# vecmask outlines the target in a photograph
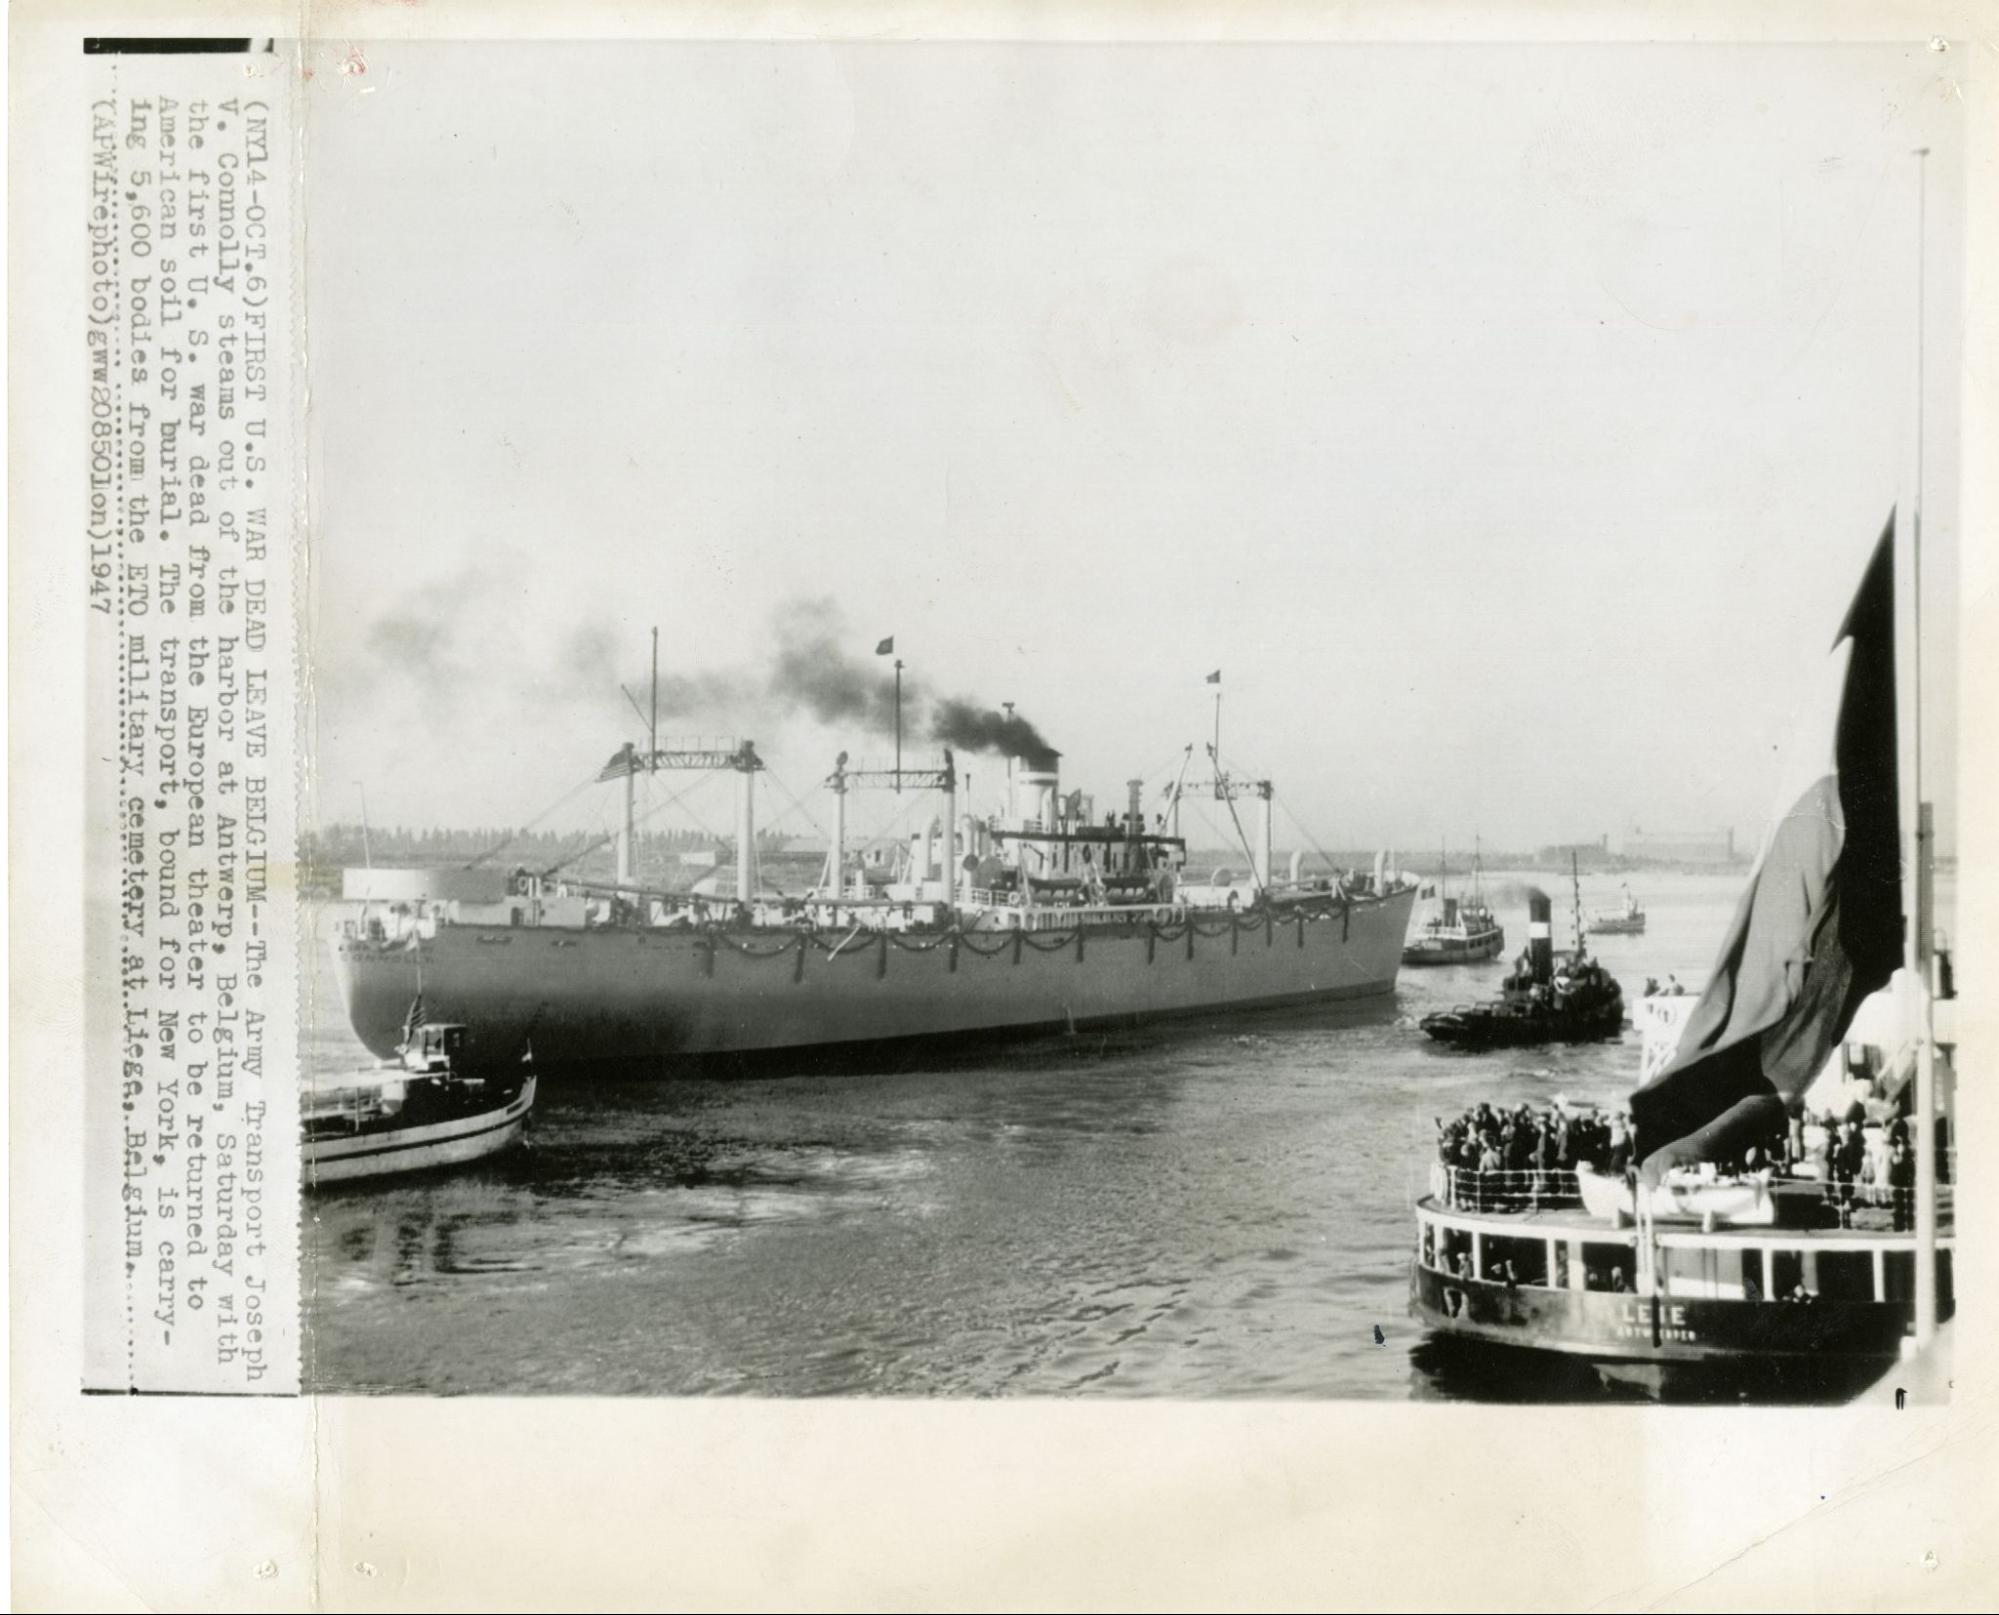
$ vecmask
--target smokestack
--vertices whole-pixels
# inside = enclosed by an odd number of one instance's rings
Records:
[[[1545,985],[1553,980],[1551,919],[1553,907],[1547,894],[1536,889],[1529,893],[1529,945],[1532,974],[1535,983]]]
[[[1133,841],[1137,840],[1144,832],[1143,792],[1145,782],[1141,779],[1128,780],[1127,834]]]
[[[1045,828],[1055,829],[1059,814],[1059,775],[1053,767],[1029,767],[1024,759],[1019,761],[1015,771],[1016,791],[1015,816],[1027,820],[1039,820]]]

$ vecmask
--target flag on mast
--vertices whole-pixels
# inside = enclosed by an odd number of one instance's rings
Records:
[[[1648,1180],[1676,1162],[1718,1159],[1764,1139],[1785,1110],[1793,1111],[1847,1031],[1862,1000],[1884,986],[1901,963],[1903,947],[1895,657],[1894,520],[1892,514],[1834,643],[1822,691],[1789,764],[1779,805],[1711,976],[1666,1067],[1632,1095],[1631,1110]]]
[[[890,636],[878,641],[875,653],[879,656],[892,654],[894,650],[894,636]]]
[[[1209,684],[1219,685],[1221,681],[1221,670],[1217,669],[1206,676],[1205,682]]]
[[[604,782],[639,773],[642,769],[635,748],[628,743],[614,754],[599,772],[597,782]]]

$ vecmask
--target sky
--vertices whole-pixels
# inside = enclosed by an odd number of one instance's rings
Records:
[[[1064,782],[1121,805],[1127,778],[1170,779],[1185,745],[1210,738],[1220,668],[1222,748],[1324,846],[1536,845],[1644,829],[1762,832],[1786,740],[1889,511],[1914,483],[1916,146],[1929,145],[1924,599],[1930,789],[1950,848],[1964,137],[1948,59],[1915,46],[1112,46],[370,44],[365,75],[320,72],[310,87],[307,172],[316,817],[409,824],[522,824],[565,796],[642,728],[651,629],[659,628],[665,734],[754,737],[802,834],[831,817],[813,790],[840,750],[883,758],[884,635],[908,665],[907,755],[935,755],[924,726],[937,699],[1016,705],[1063,754]],[[613,787],[579,793],[547,823],[590,827],[616,811]],[[997,759],[961,753],[978,808],[996,806]],[[727,787],[689,800],[695,823],[727,828]]]

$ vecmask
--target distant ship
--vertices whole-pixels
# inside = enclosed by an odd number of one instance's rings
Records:
[[[948,750],[940,767],[856,767],[843,752],[830,779],[834,829],[822,880],[801,898],[758,892],[754,880],[756,748],[748,742],[622,749],[603,773],[626,781],[616,879],[593,885],[520,869],[346,870],[345,894],[367,905],[335,943],[342,990],[355,1034],[378,1055],[392,1052],[418,995],[428,1015],[468,1027],[462,1058],[469,1067],[513,1065],[529,1045],[542,1072],[614,1068],[665,1075],[697,1061],[735,1066],[779,1056],[791,1070],[840,1053],[920,1040],[985,1037],[1371,997],[1392,992],[1417,891],[1386,869],[1301,881],[1295,854],[1285,880],[1272,871],[1274,793],[1270,781],[1232,779],[1217,761],[1210,789],[1240,829],[1236,801],[1254,802],[1256,830],[1246,876],[1185,880],[1186,841],[1177,833],[1186,769],[1157,825],[1148,827],[1136,781],[1126,811],[1097,817],[1084,792],[1062,793],[1053,754],[1011,758],[1011,800],[1005,814],[960,817],[956,761]],[[739,785],[734,900],[645,889],[633,875],[633,777],[668,767],[732,770]],[[941,791],[942,816],[920,825],[888,865],[848,855],[846,799],[857,788]]]
[[[1423,923],[1415,938],[1403,949],[1402,964],[1419,967],[1482,962],[1496,958],[1504,951],[1505,932],[1483,897],[1479,861],[1475,852],[1469,898],[1463,901],[1449,895],[1447,858],[1443,865],[1440,880],[1441,911]]]
[[[1587,928],[1591,934],[1637,935],[1645,932],[1646,918],[1644,909],[1631,894],[1628,887],[1621,888],[1624,900],[1620,908],[1592,912]]]

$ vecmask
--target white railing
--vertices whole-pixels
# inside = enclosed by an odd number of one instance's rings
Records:
[[[1073,929],[1076,925],[1149,921],[1158,925],[1171,925],[1185,916],[1171,904],[1106,904],[1026,907],[1015,894],[992,894],[976,889],[971,893],[970,914],[977,928],[1037,932]]]
[[[1572,1207],[1582,1204],[1575,1171],[1558,1169],[1479,1171],[1432,1162],[1430,1169],[1430,1196],[1443,1207],[1470,1212],[1511,1212]],[[1769,1184],[1771,1195],[1795,1205],[1803,1201],[1828,1207],[1846,1223],[1856,1211],[1887,1212],[1897,1221],[1914,1221],[1914,1189],[1858,1180],[1821,1180],[1810,1177],[1778,1177]],[[1957,1151],[1946,1151],[1947,1173],[1936,1189],[1940,1218],[1953,1217]]]
[[[1440,1162],[1431,1165],[1432,1196],[1442,1204],[1455,1209],[1478,1212],[1513,1211],[1577,1206],[1582,1202],[1574,1170],[1542,1169],[1482,1171],[1448,1166]]]

